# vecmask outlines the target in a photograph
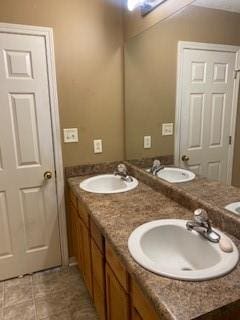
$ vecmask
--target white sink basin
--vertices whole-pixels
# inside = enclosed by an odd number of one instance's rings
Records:
[[[186,220],[178,220],[170,219],[168,220],[159,220],[144,224],[133,231],[128,240],[128,248],[133,258],[142,266],[150,271],[166,277],[183,280],[194,281],[200,281],[215,278],[226,274],[233,270],[238,262],[239,256],[238,250],[232,241],[228,238],[233,246],[233,252],[227,254],[221,250],[218,243],[213,243],[204,238],[194,231],[188,231],[186,228]],[[226,237],[218,229],[217,231],[220,235]]]
[[[105,174],[89,178],[80,183],[80,188],[86,191],[94,193],[106,194],[110,194],[126,192],[138,187],[138,180],[132,177],[133,181],[131,182],[127,182],[122,179],[118,176],[116,176],[112,174]]]
[[[240,215],[240,202],[236,202],[232,203],[226,206],[225,209],[226,209],[236,214]]]
[[[159,171],[157,175],[158,175],[158,177],[167,181],[171,183],[178,183],[187,182],[192,180],[195,178],[195,174],[192,172],[191,171],[179,168],[177,168],[165,167],[165,168]]]

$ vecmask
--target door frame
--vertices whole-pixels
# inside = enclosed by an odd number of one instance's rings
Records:
[[[48,82],[50,103],[51,121],[53,140],[53,146],[56,175],[56,187],[57,205],[59,226],[60,242],[62,266],[63,264],[65,266],[69,264],[68,247],[67,235],[66,214],[65,205],[64,182],[63,162],[62,157],[61,135],[57,89],[54,45],[53,30],[52,28],[26,25],[2,23],[0,21],[0,33],[31,35],[40,36],[44,37],[46,48],[48,75]]]
[[[229,149],[228,154],[227,180],[227,184],[231,185],[232,179],[232,175],[233,161],[235,140],[236,124],[236,120],[238,103],[238,99],[240,79],[240,73],[237,67],[237,64],[240,50],[239,46],[226,45],[218,44],[206,43],[194,42],[178,41],[177,60],[177,75],[176,96],[175,119],[175,130],[174,153],[174,164],[179,167],[180,163],[180,149],[181,127],[181,118],[182,100],[182,96],[183,90],[181,81],[183,73],[184,53],[185,49],[217,51],[227,52],[231,52],[236,54],[235,65],[235,71],[234,80],[232,114],[230,128],[230,134],[232,138],[232,142]]]

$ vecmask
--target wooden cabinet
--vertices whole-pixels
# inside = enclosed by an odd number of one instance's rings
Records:
[[[115,275],[119,282],[126,292],[129,292],[129,276],[126,268],[123,263],[122,263],[112,247],[109,243],[106,243],[106,258],[107,262],[113,271]]]
[[[69,253],[70,257],[74,257],[76,252],[74,249],[74,245],[73,245],[75,234],[76,234],[74,226],[74,222],[76,215],[76,210],[77,210],[75,198],[76,198],[72,191],[69,188],[68,191],[66,195],[67,207],[67,219],[68,243]]]
[[[73,204],[71,202],[69,213],[70,211],[70,217],[71,233],[71,237],[72,255],[76,257],[77,257],[78,253],[78,247],[77,245],[78,241],[77,237],[78,231],[77,223],[77,216],[78,218],[77,210]]]
[[[73,242],[74,246],[73,247],[73,251],[75,255],[77,262],[79,268],[83,275],[84,269],[83,265],[84,263],[83,248],[82,229],[82,224],[80,219],[78,215],[76,215],[75,220],[75,224],[74,228],[77,236],[73,237]]]
[[[104,238],[99,230],[99,229],[94,221],[91,218],[90,222],[91,236],[101,253],[104,254],[105,252],[105,242]]]
[[[79,206],[77,199],[74,194],[70,191],[70,206],[69,210],[70,218],[69,218],[71,229],[71,233],[72,253],[75,257],[77,261],[80,270],[82,274],[87,288],[92,297],[92,273],[91,252],[90,229],[87,227],[88,215],[82,206]],[[82,219],[84,215],[84,220]]]
[[[76,257],[80,269],[87,287],[93,299],[100,320],[164,320],[165,318],[158,315],[153,305],[146,296],[135,280],[130,277],[125,265],[119,258],[113,247],[107,241],[106,244],[104,238],[96,223],[90,218],[87,207],[79,200],[70,189],[67,196],[68,209],[67,213],[69,248],[70,254]],[[211,319],[222,320],[233,320],[240,319],[240,311],[238,305],[229,310],[223,310],[217,311],[210,315]]]
[[[106,263],[106,288],[107,316],[107,320],[129,320],[130,318],[130,314],[129,310],[130,310],[129,296],[119,282],[110,267]]]
[[[137,310],[133,307],[132,306],[131,316],[131,320],[143,320],[143,319],[139,314]]]
[[[78,201],[78,212],[81,219],[87,228],[89,229],[90,225],[90,220],[88,212],[86,207],[79,199]]]
[[[149,301],[145,298],[137,284],[133,280],[130,293],[130,278],[125,266],[119,258],[112,246],[107,241],[106,244],[104,238],[95,222],[90,218],[86,207],[81,201],[77,199],[73,192],[69,193],[69,206],[68,211],[69,217],[69,234],[72,245],[72,253],[76,257],[78,265],[86,285],[93,299],[100,320],[159,320]]]
[[[130,308],[129,285],[129,276],[127,271],[125,267],[115,252],[111,245],[107,241],[106,246],[106,271],[105,269],[106,275],[106,292],[107,314],[107,320],[130,320]]]
[[[91,246],[90,235],[89,231],[81,220],[81,231],[82,233],[81,238],[82,244],[80,244],[81,248],[80,249],[82,256],[82,271],[84,280],[90,294],[92,297],[92,273],[91,254]]]
[[[132,304],[132,311],[131,309],[132,320],[160,320],[160,319],[149,300],[145,297],[142,291],[136,282],[137,281],[132,280],[132,290],[131,294]]]
[[[104,255],[100,250],[93,239],[91,239],[91,244],[92,264],[92,268],[93,290],[93,298],[96,309],[99,316],[100,320],[105,320],[106,318],[106,309],[105,288],[105,259]]]

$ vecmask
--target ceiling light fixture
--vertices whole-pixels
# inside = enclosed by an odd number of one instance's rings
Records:
[[[153,10],[154,9],[161,4],[167,0],[128,0],[127,2],[128,10],[131,11],[132,11],[138,7],[140,7],[141,11],[141,13],[143,16],[147,14]]]
[[[144,4],[142,3],[145,1],[137,0],[128,0],[127,2],[128,10],[131,11],[132,11],[138,7],[139,7]]]

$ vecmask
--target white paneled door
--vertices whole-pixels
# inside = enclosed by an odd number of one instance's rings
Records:
[[[236,53],[213,50],[191,49],[185,49],[183,52],[182,62],[181,83],[181,103],[180,126],[180,146],[179,159],[181,166],[189,169],[203,176],[226,183],[228,170],[229,158],[229,148],[231,148],[231,131],[233,110],[234,76]]]
[[[46,56],[46,47],[45,38],[41,36],[6,33],[0,33],[0,280],[59,265],[61,261],[55,178],[55,171],[50,106],[48,72]],[[52,173],[52,179],[44,179],[44,174],[47,170]]]

